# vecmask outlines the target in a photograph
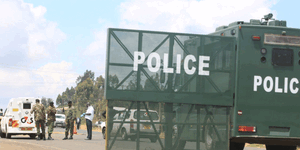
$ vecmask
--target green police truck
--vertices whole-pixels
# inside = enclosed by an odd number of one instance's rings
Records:
[[[133,102],[127,109],[130,110],[132,106],[139,110],[140,105],[147,109],[147,105],[139,104],[142,102],[163,103],[162,107],[157,108],[153,105],[152,109],[161,110],[164,115],[159,124],[164,127],[162,131],[165,135],[162,139],[158,135],[160,131],[156,129],[159,144],[154,144],[153,148],[158,149],[154,146],[159,146],[163,149],[194,149],[217,150],[222,149],[243,150],[246,143],[254,143],[265,144],[267,150],[295,150],[300,143],[299,83],[300,67],[300,29],[288,28],[286,21],[272,19],[273,14],[269,14],[258,20],[252,19],[248,22],[237,21],[225,26],[218,27],[215,32],[207,35],[120,29],[108,29],[106,74],[107,78],[105,92],[108,105],[113,104],[115,100]],[[107,141],[107,150],[118,145],[115,138],[111,141]],[[122,129],[123,123],[131,123],[141,127],[139,119],[133,122],[119,121],[120,125],[118,129]],[[188,148],[191,141],[196,143],[195,148]],[[137,139],[143,133],[137,128]],[[141,146],[138,139],[135,149],[139,149]],[[150,119],[153,128],[156,123]],[[117,133],[122,131],[117,129]]]
[[[286,150],[295,150],[298,144],[300,145],[300,116],[299,109],[300,105],[299,88],[300,62],[300,29],[288,28],[285,21],[276,20],[272,19],[273,14],[267,14],[260,20],[251,19],[250,22],[237,21],[225,26],[218,27],[215,32],[210,34],[227,37],[236,37],[235,54],[235,69],[234,74],[224,74],[224,78],[229,77],[234,83],[234,91],[232,94],[233,102],[233,106],[230,112],[230,150],[243,150],[245,143],[256,143],[265,144],[267,150],[275,150],[279,149]],[[217,149],[218,141],[211,138],[217,138],[216,133],[213,128],[204,125],[202,128],[202,137],[206,144],[206,149]],[[179,144],[183,144],[179,147],[184,147],[185,141],[195,141],[197,137],[192,134],[194,128],[190,126],[184,131]],[[224,52],[218,56],[220,63],[220,69],[226,67],[228,55]],[[177,116],[178,120],[182,120],[182,114],[186,116],[188,109],[181,106],[177,106]],[[184,42],[187,49],[198,43],[198,38],[192,38]],[[211,121],[208,118],[202,117],[206,123]],[[195,86],[191,85],[186,90],[195,88]],[[218,119],[215,114],[213,120],[217,121]],[[215,66],[219,64],[215,61]],[[210,113],[216,110],[211,110]],[[215,67],[210,65],[209,67]]]

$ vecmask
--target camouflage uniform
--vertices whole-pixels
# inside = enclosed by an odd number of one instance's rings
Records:
[[[45,121],[45,112],[44,105],[39,103],[36,103],[33,107],[30,113],[32,113],[30,114],[34,113],[35,122],[36,122],[37,131],[37,135],[40,136],[40,127],[41,125],[42,133],[43,137],[45,134],[45,125],[44,127]]]
[[[46,109],[48,110],[46,111],[48,116],[47,118],[48,130],[48,134],[52,134],[54,125],[54,121],[56,121],[55,114],[56,114],[56,110],[54,106],[52,106],[54,107],[50,106]]]
[[[70,137],[73,137],[74,121],[76,120],[76,115],[75,108],[73,107],[69,108],[67,108],[69,109],[65,111],[66,118],[65,121],[66,125],[65,134],[66,138],[68,135],[69,130],[70,132]]]

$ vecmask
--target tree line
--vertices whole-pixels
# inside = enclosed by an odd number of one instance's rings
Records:
[[[58,95],[56,99],[56,104],[59,108],[63,107],[67,107],[68,105],[67,106],[68,101],[71,101],[77,112],[76,116],[79,116],[86,111],[86,103],[89,102],[94,108],[95,112],[94,119],[99,121],[100,117],[100,113],[104,111],[106,107],[106,102],[104,99],[104,86],[105,80],[101,75],[95,79],[95,77],[94,73],[90,70],[86,70],[82,76],[77,77],[76,81],[76,87],[67,87],[65,91]]]

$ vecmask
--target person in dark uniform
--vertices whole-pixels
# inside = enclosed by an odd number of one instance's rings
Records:
[[[56,110],[54,106],[54,102],[53,104],[52,100],[49,104],[49,106],[46,111],[48,116],[47,118],[48,130],[48,140],[54,140],[51,135],[53,131],[54,125],[54,121],[56,121],[55,114],[56,114]]]
[[[40,139],[46,140],[45,135],[45,117],[46,119],[45,114],[45,109],[43,104],[41,104],[39,99],[36,99],[36,104],[35,104],[30,112],[31,114],[34,113],[35,123],[36,121],[37,135],[38,136],[37,140],[42,140]],[[42,135],[40,132],[40,127],[42,131]]]
[[[70,135],[69,139],[73,139],[73,132],[74,126],[74,122],[76,119],[76,114],[75,109],[76,108],[72,107],[72,101],[69,101],[68,104],[69,107],[68,110],[65,111],[66,118],[65,121],[66,125],[65,134],[65,138],[63,138],[63,140],[67,140],[68,138],[68,134],[70,131]]]

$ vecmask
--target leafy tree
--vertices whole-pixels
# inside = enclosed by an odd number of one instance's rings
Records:
[[[50,102],[52,102],[54,101],[50,98],[48,98],[42,97],[41,102],[44,106],[46,109],[48,107]]]
[[[62,96],[59,94],[56,100],[56,105],[62,105]]]
[[[157,90],[150,80],[150,79],[147,78],[145,82],[145,84],[144,89],[148,91],[156,91]],[[151,78],[157,86],[158,88],[159,86],[159,76],[157,72],[156,74],[151,76]]]
[[[94,108],[95,112],[95,120],[101,119],[100,118],[100,113],[104,111],[106,108],[106,101],[104,98],[104,88],[105,80],[106,79],[101,76],[97,77],[95,81],[94,78],[94,73],[91,71],[87,70],[85,71],[83,76],[79,76],[75,82],[77,83],[76,87],[70,87],[72,88],[67,87],[65,91],[58,95],[57,100],[56,98],[56,103],[60,108],[63,104],[66,108],[68,101],[72,101],[74,106],[77,111],[77,117],[81,114],[86,111],[86,103],[89,101]],[[115,87],[119,84],[119,80],[117,76],[115,75],[111,77],[113,79],[110,84],[114,86]],[[84,119],[83,122],[84,124]]]
[[[108,80],[109,84],[109,86],[112,88],[116,88],[119,82],[119,80],[117,76],[115,75],[111,76],[113,75],[109,75],[109,80],[108,78],[109,82]]]
[[[94,81],[94,72],[93,72],[90,70],[86,70],[86,73],[85,71],[83,76],[79,76],[76,81],[77,85],[80,83],[81,83],[87,79],[89,78],[90,79],[93,81]]]

